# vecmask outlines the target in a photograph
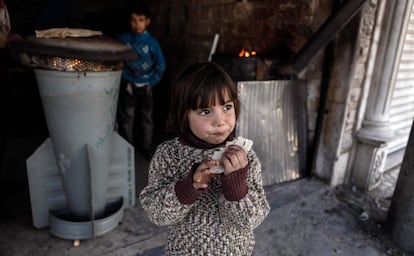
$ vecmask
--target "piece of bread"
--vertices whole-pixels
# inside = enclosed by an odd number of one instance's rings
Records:
[[[241,147],[245,150],[246,154],[251,148],[253,144],[253,141],[239,136],[237,138],[233,140],[226,143],[225,147],[219,149],[213,152],[212,159],[213,160],[217,160],[221,161],[224,152],[227,147],[231,145],[236,145]],[[224,172],[224,167],[221,165],[217,166],[214,166],[210,168],[211,172],[215,174],[219,174]]]

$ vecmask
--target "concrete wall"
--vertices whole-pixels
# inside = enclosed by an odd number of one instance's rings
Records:
[[[318,143],[313,174],[325,180],[332,185],[347,183],[349,179],[349,173],[354,157],[354,152],[356,145],[356,137],[355,135],[358,123],[358,112],[360,109],[362,94],[366,87],[365,80],[368,59],[373,33],[373,27],[376,14],[377,4],[368,0],[358,14],[336,37],[333,43],[329,66],[331,67],[328,85],[326,89],[327,97],[325,102],[326,106],[323,113],[321,128],[321,136]]]

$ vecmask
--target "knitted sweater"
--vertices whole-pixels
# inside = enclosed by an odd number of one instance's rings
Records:
[[[118,35],[118,39],[121,43],[125,44],[137,53],[138,57],[137,60],[127,61],[122,73],[122,78],[132,83],[144,84],[145,83],[154,86],[160,82],[166,68],[166,62],[160,46],[157,40],[148,32],[137,34],[131,31]]]
[[[262,184],[260,163],[256,155],[252,150],[248,152],[248,168],[237,171],[226,177],[222,175],[212,177],[209,182],[209,187],[204,190],[197,190],[192,187],[192,179],[194,168],[205,159],[210,159],[215,149],[202,149],[182,144],[179,139],[175,138],[159,145],[150,163],[149,171],[148,184],[140,194],[140,200],[142,205],[152,222],[158,225],[168,226],[168,239],[166,254],[172,256],[201,255],[240,256],[252,254],[255,241],[253,231],[264,219],[270,210]]]

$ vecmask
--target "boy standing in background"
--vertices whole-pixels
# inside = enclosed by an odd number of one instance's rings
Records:
[[[118,36],[118,40],[129,47],[137,53],[138,59],[126,62],[122,72],[122,76],[118,116],[118,132],[123,137],[146,157],[147,159],[151,157],[153,150],[153,134],[154,130],[153,111],[153,87],[159,83],[166,69],[166,62],[160,46],[158,42],[146,29],[150,23],[150,16],[148,8],[142,4],[136,4],[129,9],[129,22],[131,30]]]

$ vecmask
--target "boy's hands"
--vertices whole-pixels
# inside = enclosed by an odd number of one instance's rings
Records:
[[[193,187],[196,189],[204,189],[208,187],[208,185],[207,184],[211,177],[212,177],[217,174],[215,174],[211,172],[210,167],[219,165],[220,163],[219,161],[215,160],[208,160],[204,161],[198,166],[193,175]]]
[[[224,153],[223,152],[222,162],[224,166],[224,175],[227,176],[230,174],[247,166],[248,162],[248,160],[247,155],[244,149],[239,146],[235,145],[231,145],[226,148],[226,149]]]

